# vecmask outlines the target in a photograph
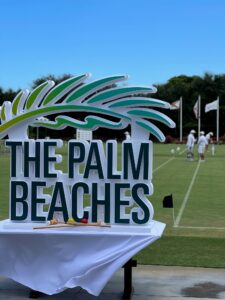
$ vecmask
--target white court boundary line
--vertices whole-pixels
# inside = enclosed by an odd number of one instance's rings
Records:
[[[157,171],[166,165],[171,161],[175,159],[175,157],[174,157],[172,158],[171,158],[159,166],[155,169],[154,168],[153,173]]]
[[[198,226],[200,227],[196,226],[178,226],[179,228],[184,229],[196,229],[203,230],[201,229],[214,230],[225,230],[225,227],[202,227]]]
[[[166,165],[171,161],[175,159],[176,157],[175,156],[171,158],[170,159],[163,163],[159,166],[153,170],[153,173],[157,171]],[[179,155],[183,154],[186,150],[185,148],[184,150],[179,153]]]
[[[189,198],[190,193],[194,184],[200,165],[200,162],[198,162],[198,163],[193,176],[191,182],[189,186],[186,194],[182,203],[182,205],[177,216],[175,220],[173,228],[174,227],[179,227],[179,224],[185,208],[188,200]]]
[[[185,208],[193,185],[199,169],[200,163],[198,163],[194,174],[192,180],[190,184],[187,192],[183,201],[182,206],[178,215],[174,223],[174,227],[182,229],[189,229],[204,230],[202,229],[209,230],[225,230],[225,227],[210,227],[192,226],[179,226],[179,223],[183,214],[183,212]],[[175,159],[177,157],[173,157],[171,158],[153,170],[153,173],[157,171],[166,165],[171,161]],[[183,154],[186,150],[185,148],[184,150],[179,153],[179,155]],[[178,219],[178,223],[176,226],[177,218]],[[185,205],[184,203],[185,200]],[[182,213],[181,211],[182,209]],[[178,216],[180,215],[180,217]],[[179,220],[178,218],[179,217]]]

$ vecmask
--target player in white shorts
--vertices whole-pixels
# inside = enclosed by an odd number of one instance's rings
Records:
[[[200,135],[198,142],[198,152],[200,160],[200,162],[203,162],[205,159],[205,149],[207,144],[208,146],[208,142],[204,134],[205,134],[203,130],[202,132],[201,130]]]

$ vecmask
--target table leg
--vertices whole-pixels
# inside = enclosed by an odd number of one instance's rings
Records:
[[[44,293],[34,290],[31,289],[29,293],[29,298],[39,298],[45,295]]]
[[[136,267],[137,265],[137,261],[132,259],[131,259],[123,266],[124,270],[124,290],[122,299],[125,300],[129,300],[131,299],[133,287],[132,286],[132,267]]]

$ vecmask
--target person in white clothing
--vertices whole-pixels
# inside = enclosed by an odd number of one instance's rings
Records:
[[[207,143],[205,151],[209,150],[208,149],[208,145],[213,142],[212,141],[213,132],[208,132],[210,133],[206,134],[206,136],[205,136],[207,140],[208,144]]]
[[[198,142],[198,152],[200,160],[200,162],[203,162],[205,159],[205,150],[206,146],[208,143],[208,142],[204,134],[205,134],[203,130],[202,132],[201,130],[200,135]]]
[[[191,161],[192,159],[193,161],[194,155],[193,151],[194,149],[194,144],[196,140],[194,134],[196,133],[195,130],[191,130],[187,138],[187,145],[186,143],[187,151],[187,159]]]
[[[125,134],[125,138],[126,140],[130,140],[131,138],[130,134],[127,130],[124,134]]]

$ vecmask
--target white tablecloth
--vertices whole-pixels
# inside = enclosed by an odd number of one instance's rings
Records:
[[[109,228],[85,227],[50,229],[34,230],[30,225],[23,229],[8,229],[5,225],[9,221],[5,220],[0,222],[0,275],[10,278],[32,289],[51,295],[62,291],[67,288],[71,288],[79,286],[86,290],[91,294],[98,296],[105,285],[116,271],[125,264],[128,260],[142,249],[149,245],[161,237],[166,224],[154,221],[148,226],[113,226]]]

